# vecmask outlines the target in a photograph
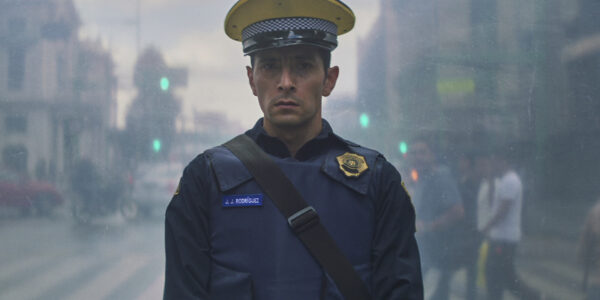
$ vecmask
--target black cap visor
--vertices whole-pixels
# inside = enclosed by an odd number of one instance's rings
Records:
[[[255,52],[268,49],[278,48],[299,45],[307,45],[314,46],[331,51],[337,47],[337,36],[330,33],[318,30],[302,29],[304,30],[295,30],[277,31],[261,33],[246,39],[243,42],[243,50],[245,55],[249,55]]]

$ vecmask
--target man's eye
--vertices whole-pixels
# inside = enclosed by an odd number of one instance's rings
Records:
[[[310,63],[306,63],[307,62],[303,63],[300,63],[299,65],[299,69],[304,70],[310,69],[312,66],[312,64]]]
[[[264,70],[271,70],[275,68],[275,64],[271,63],[265,63],[261,65],[261,68]]]

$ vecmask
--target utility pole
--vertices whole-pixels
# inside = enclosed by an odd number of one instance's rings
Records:
[[[141,38],[141,0],[136,0],[136,52],[139,57],[140,52]]]

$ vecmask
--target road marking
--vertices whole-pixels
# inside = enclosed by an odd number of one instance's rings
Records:
[[[144,291],[137,299],[140,300],[158,300],[162,299],[163,295],[163,290],[165,278],[164,274],[163,272],[149,287],[149,288]]]
[[[73,292],[74,293],[64,300],[77,300],[84,299],[89,300],[104,299],[130,277],[134,275],[136,271],[145,265],[149,262],[149,257],[142,255],[130,255],[120,259],[118,262],[113,263],[110,269],[98,274],[86,284]]]
[[[39,274],[18,285],[7,288],[6,293],[2,294],[0,298],[5,299],[29,299],[42,298],[46,291],[64,281],[69,279],[73,276],[92,265],[93,261],[82,257],[70,257],[60,262],[62,263],[55,268]]]
[[[52,261],[58,258],[65,253],[59,253],[57,250],[56,253],[49,254],[42,252],[43,255],[32,255],[27,257],[27,259],[15,260],[4,265],[0,266],[0,282],[5,281],[19,273],[33,268],[34,267],[38,267],[45,262]]]
[[[583,295],[578,291],[572,289],[572,287],[564,286],[558,286],[540,277],[540,274],[524,270],[520,270],[518,273],[523,274],[519,277],[523,280],[529,285],[534,288],[538,291],[545,293],[547,295],[551,295],[552,299],[581,299]]]
[[[583,272],[579,270],[575,266],[557,261],[550,260],[547,260],[537,263],[539,267],[545,270],[559,275],[564,278],[571,280],[574,282],[578,282],[582,280],[582,276]]]

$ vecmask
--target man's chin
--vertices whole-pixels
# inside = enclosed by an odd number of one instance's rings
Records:
[[[274,126],[282,128],[294,128],[302,126],[305,123],[298,121],[300,120],[287,119],[285,120],[278,120],[274,122],[271,122]]]
[[[271,118],[270,122],[272,125],[280,128],[294,128],[301,127],[309,123],[305,120],[303,120],[297,116],[279,116],[275,118]]]

